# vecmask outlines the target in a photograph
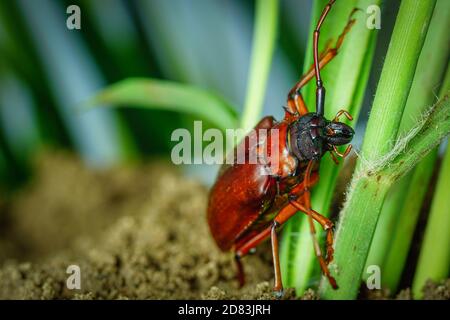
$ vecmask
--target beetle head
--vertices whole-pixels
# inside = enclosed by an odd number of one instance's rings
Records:
[[[339,121],[339,113],[332,121],[325,119],[322,115],[315,113],[308,113],[292,123],[289,132],[289,143],[292,153],[301,161],[306,161],[313,160],[318,161],[328,151],[334,152],[338,155],[343,157],[347,155],[351,148],[350,144],[343,155],[336,149],[336,146],[343,145],[351,142],[355,131],[349,126]],[[347,113],[347,117],[351,118]]]
[[[354,130],[349,126],[341,122],[328,121],[325,127],[325,139],[328,144],[332,146],[337,146],[347,144],[351,142],[354,135]]]

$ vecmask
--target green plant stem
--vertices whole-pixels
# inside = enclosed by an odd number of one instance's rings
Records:
[[[428,279],[435,281],[440,281],[448,276],[450,264],[450,253],[449,249],[450,243],[450,235],[449,231],[450,223],[450,203],[448,200],[448,191],[450,188],[450,149],[448,146],[442,165],[432,203],[431,212],[428,220],[424,238],[421,248],[419,259],[413,283],[413,296],[420,299],[423,295],[422,289]]]
[[[251,130],[260,118],[262,111],[263,105],[275,44],[277,32],[279,4],[278,0],[258,0],[256,3],[256,14],[254,28],[252,50],[250,67],[244,109],[241,121],[241,127],[246,131]]]
[[[401,218],[401,213],[406,214],[408,218],[408,225],[416,226],[413,217],[417,218],[418,211],[421,203],[417,203],[426,190],[433,166],[434,157],[431,155],[424,160],[429,167],[422,166],[416,175],[412,172],[395,184],[389,192],[383,206],[366,263],[366,268],[370,265],[379,265],[383,271],[382,284],[388,286],[392,292],[396,289],[395,278],[401,277],[401,269],[395,268],[395,272],[385,267],[384,262],[388,254],[394,257],[403,257],[408,253],[393,251],[393,238],[397,237],[398,241],[411,238],[412,234],[397,235],[397,228],[401,228],[399,220],[406,221],[405,217]],[[450,28],[450,2],[446,0],[437,0],[428,32],[420,55],[413,82],[402,118],[399,134],[403,134],[412,128],[417,119],[417,115],[422,113],[427,107],[435,102],[436,98],[434,93],[439,86],[446,69],[441,66],[448,64],[449,45],[442,45],[448,38],[447,32]],[[409,246],[397,244],[397,248],[402,248],[408,250]],[[416,208],[415,212],[407,212],[403,209],[404,205],[409,210]],[[448,87],[444,85],[441,96],[447,91]],[[368,277],[368,274],[363,274],[363,278]],[[416,180],[419,176],[424,180]],[[403,267],[402,262],[398,265]],[[441,49],[436,50],[437,46]],[[413,228],[410,233],[414,232]]]
[[[392,149],[406,102],[431,16],[435,5],[435,1],[419,1],[404,0],[401,4],[375,97],[365,136],[363,147],[349,191],[347,200],[341,213],[341,217],[337,230],[335,242],[335,260],[332,267],[340,288],[334,291],[326,282],[322,281],[321,293],[323,298],[330,299],[352,299],[356,298],[360,284],[360,280],[383,201],[390,185],[389,180],[382,175],[375,175],[376,164]],[[405,161],[402,168],[403,171],[407,166]]]
[[[403,180],[407,179],[409,183],[405,186],[406,200],[403,204],[401,209],[398,213],[397,223],[390,243],[390,247],[382,267],[383,272],[382,285],[390,289],[391,292],[396,292],[406,261],[422,204],[424,198],[428,188],[438,154],[438,149],[436,148],[416,167],[412,173],[407,175]],[[447,67],[445,79],[441,88],[440,98],[444,96],[446,92],[450,90],[450,67]]]
[[[391,293],[396,293],[407,258],[422,205],[424,200],[437,158],[438,152],[437,148],[425,157],[412,172],[402,179],[402,187],[404,186],[405,200],[397,213],[398,217],[394,230],[392,232],[393,237],[390,240],[390,247],[381,267],[382,273],[382,286],[389,289]]]
[[[369,266],[374,265],[379,266],[382,271],[382,283],[385,279],[385,271],[382,266],[387,252],[389,251],[393,235],[396,229],[397,217],[406,199],[407,194],[406,190],[411,182],[411,175],[409,174],[395,184],[392,187],[389,191],[383,204],[379,219],[376,228],[364,270],[368,270]],[[362,277],[364,281],[371,275],[363,272]]]
[[[355,123],[359,115],[366,86],[371,67],[378,31],[366,28],[365,13],[358,11],[353,16],[356,20],[355,24],[347,35],[337,56],[322,70],[322,76],[327,92],[325,114],[327,118],[332,118],[341,109],[345,109],[353,115]],[[319,275],[318,265],[311,240],[308,221],[301,215],[297,215],[288,222],[283,234],[281,245],[281,264],[283,275],[283,280],[287,286],[295,287],[298,295],[302,294],[304,290],[311,286],[311,279]],[[324,49],[326,42],[333,47],[347,22],[350,14],[355,7],[365,10],[371,4],[379,5],[382,1],[355,0],[337,1],[334,5],[321,30],[320,50]],[[338,174],[342,166],[338,166],[328,157],[324,157],[321,162],[320,173],[320,182],[312,191],[312,207],[323,215],[328,216]],[[310,34],[304,67],[305,73],[313,63],[313,52],[312,37],[314,28],[321,13],[328,1],[323,0],[315,2],[311,21]],[[305,100],[311,112],[315,110],[315,81],[310,81],[303,91]],[[322,229],[317,225],[317,231]],[[347,121],[343,117],[342,121]]]
[[[450,132],[450,91],[448,91],[442,99],[423,115],[423,119],[419,121],[417,126],[404,137],[398,139],[390,152],[371,163],[363,161],[363,163],[355,173],[349,191],[349,196],[342,211],[342,216],[336,237],[336,249],[335,262],[331,269],[337,270],[336,276],[341,285],[338,290],[333,290],[326,282],[322,281],[322,293],[325,298],[332,299],[351,299],[356,297],[360,282],[354,275],[362,272],[367,255],[371,239],[367,239],[366,234],[373,235],[376,222],[384,199],[392,184],[403,177],[438,145]]]

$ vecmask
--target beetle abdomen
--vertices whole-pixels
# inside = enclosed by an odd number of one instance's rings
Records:
[[[276,182],[274,177],[268,175],[269,171],[267,165],[261,164],[251,164],[246,162],[242,164],[236,164],[230,165],[224,164],[221,169],[217,180],[210,192],[207,217],[209,226],[212,234],[219,247],[223,250],[229,250],[232,246],[239,235],[249,228],[258,218],[265,208],[269,207],[276,193]],[[272,128],[274,124],[274,117],[264,117],[254,129]],[[247,157],[250,152],[255,152],[256,145],[246,146],[246,151]]]
[[[209,199],[208,212],[208,222],[211,232],[219,247],[223,250],[229,250],[238,236],[242,233],[256,221],[261,213],[269,206],[276,193],[276,182],[273,177],[266,175],[262,175],[260,170],[265,170],[263,165],[247,164],[231,166],[221,177],[212,188]]]

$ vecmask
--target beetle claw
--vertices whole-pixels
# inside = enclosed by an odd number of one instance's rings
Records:
[[[279,290],[274,289],[273,294],[276,299],[282,299],[284,295],[284,291],[283,289],[279,289]]]
[[[328,279],[330,284],[334,290],[337,290],[339,287],[336,282],[335,278],[331,276],[329,276]]]

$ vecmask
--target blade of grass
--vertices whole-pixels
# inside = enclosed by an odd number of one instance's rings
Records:
[[[262,110],[270,68],[274,50],[277,31],[279,4],[278,0],[258,0],[256,3],[256,15],[255,19],[251,59],[244,109],[241,121],[241,127],[246,131],[250,131],[260,118]]]
[[[411,174],[409,174],[396,183],[389,191],[384,202],[372,241],[369,253],[365,265],[364,270],[369,270],[369,266],[379,266],[382,271],[382,282],[384,282],[386,273],[382,266],[388,250],[396,228],[397,216],[407,198],[407,194],[406,190],[411,182]],[[362,277],[363,280],[367,280],[370,275],[369,273],[363,272]]]
[[[415,169],[398,183],[398,192],[405,195],[405,200],[401,204],[398,212],[396,212],[397,217],[394,228],[391,231],[392,236],[389,242],[389,247],[380,267],[382,274],[381,283],[383,288],[388,288],[393,295],[397,290],[404,269],[419,215],[432,175],[438,154],[436,148],[419,163]]]
[[[441,168],[435,193],[433,198],[430,216],[429,216],[423,242],[421,247],[419,259],[413,283],[413,294],[415,298],[421,298],[423,295],[422,289],[428,279],[435,281],[440,281],[448,276],[450,264],[450,253],[449,249],[450,243],[450,233],[448,232],[450,225],[450,203],[448,200],[448,191],[450,188],[450,149],[448,146]]]
[[[396,291],[404,268],[419,215],[423,200],[428,189],[429,182],[431,178],[438,154],[438,149],[436,148],[416,167],[411,175],[410,181],[407,187],[407,199],[398,214],[398,219],[394,234],[390,244],[390,249],[382,266],[383,273],[382,284],[393,292]],[[445,92],[450,91],[450,67],[447,67],[447,71],[444,83],[441,88],[440,97],[444,96]]]
[[[384,199],[392,184],[402,178],[438,145],[450,132],[450,91],[448,91],[443,98],[423,114],[421,119],[415,127],[403,137],[399,138],[389,152],[369,162],[361,158],[362,163],[355,173],[349,189],[349,197],[342,211],[343,215],[338,227],[336,238],[336,250],[335,261],[331,267],[341,285],[337,291],[330,288],[326,282],[322,281],[322,295],[326,298],[337,299],[351,299],[356,297],[360,282],[355,275],[362,271],[369,248],[371,238],[367,239],[366,235],[372,237],[376,222],[374,214],[379,214]]]
[[[345,108],[357,119],[361,108],[362,101],[370,70],[378,31],[367,29],[364,12],[357,12],[354,17],[358,20],[346,38],[337,57],[324,69],[322,73],[327,92],[326,107],[325,111],[328,118],[332,118],[340,109]],[[295,287],[298,295],[302,294],[305,289],[311,285],[310,280],[313,273],[317,271],[317,264],[309,232],[309,225],[305,219],[297,216],[292,218],[287,225],[283,235],[281,251],[281,262],[283,274],[283,279],[287,285]],[[336,166],[330,158],[324,158],[321,163],[320,174],[320,183],[312,191],[312,205],[314,209],[327,216],[336,184],[337,176],[342,166]],[[347,22],[351,11],[356,7],[360,8],[364,11],[370,4],[380,4],[381,1],[338,1],[332,9],[321,32],[321,47],[323,48],[327,40],[335,39],[331,44],[332,46]],[[304,95],[309,107],[310,111],[314,111],[315,101],[315,84],[312,80],[305,88]],[[315,28],[319,16],[327,1],[317,1],[314,6],[311,23],[311,30]],[[305,71],[312,65],[312,33],[311,31],[307,51],[307,57],[304,67]]]
[[[374,170],[386,154],[392,151],[395,140],[422,47],[436,1],[418,1],[404,0],[401,4],[397,18],[368,123],[361,154],[338,225],[335,241],[335,260],[331,267],[340,286],[338,290],[333,290],[326,281],[322,281],[321,290],[322,297],[328,299],[352,299],[356,298],[360,284],[360,280],[383,201],[387,192],[389,185],[387,177]],[[407,167],[405,162],[402,171]],[[411,150],[417,155],[416,150]],[[382,161],[383,165],[388,164]]]
[[[205,90],[192,86],[169,81],[143,78],[130,78],[112,85],[101,91],[95,96],[90,99],[85,105],[90,108],[97,105],[109,104],[154,109],[161,109],[190,114],[209,121],[218,128],[222,130],[237,127],[237,115],[233,108],[221,98]]]
[[[388,254],[394,257],[402,257],[406,258],[407,250],[410,245],[405,246],[406,252],[398,252],[394,250],[392,241],[394,237],[401,239],[411,239],[413,230],[408,234],[397,235],[397,230],[400,226],[400,220],[414,227],[421,204],[417,202],[425,193],[432,170],[435,156],[431,155],[424,160],[429,167],[422,166],[417,175],[412,172],[395,184],[386,197],[380,216],[366,263],[366,268],[371,265],[379,265],[383,271],[382,284],[385,285],[388,278],[389,286],[392,293],[396,288],[395,281],[400,279],[402,269],[395,268],[397,272],[393,273],[385,268],[384,262]],[[447,33],[450,27],[450,2],[443,0],[438,0],[435,7],[428,32],[420,55],[414,78],[400,126],[399,134],[405,133],[413,127],[418,115],[424,111],[426,107],[434,103],[436,99],[434,92],[439,86],[446,69],[441,67],[447,63],[450,46],[441,46],[448,38]],[[408,209],[417,208],[414,212],[402,210],[405,205]],[[444,85],[441,91],[443,95],[449,89]],[[401,211],[407,216],[401,219]],[[416,203],[412,208],[408,202]],[[403,266],[404,261],[397,266]],[[393,260],[400,262],[397,258]]]

